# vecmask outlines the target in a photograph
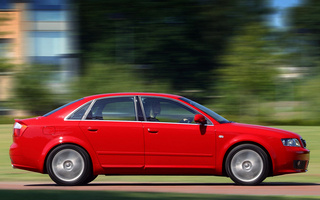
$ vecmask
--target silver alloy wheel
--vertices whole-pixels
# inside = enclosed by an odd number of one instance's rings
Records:
[[[84,160],[81,154],[78,152],[72,149],[65,149],[60,151],[53,157],[52,162],[52,168],[53,172],[56,176],[58,178],[63,181],[69,182],[77,180],[83,173],[84,171],[85,165]]]
[[[258,178],[259,178],[264,169],[264,165],[262,157],[255,151],[250,149],[245,149],[238,151],[233,157],[230,164],[231,164],[230,168],[234,176],[238,179],[244,182],[250,182],[254,181]]]

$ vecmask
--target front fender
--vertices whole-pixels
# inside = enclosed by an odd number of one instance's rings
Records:
[[[229,152],[236,146],[241,145],[239,144],[250,143],[255,144],[263,148],[270,157],[272,164],[273,170],[275,170],[276,163],[277,159],[277,147],[276,149],[274,145],[273,147],[271,142],[270,144],[269,142],[271,138],[267,139],[269,140],[264,140],[264,139],[251,134],[243,134],[232,137],[227,135],[223,138],[219,137],[219,134],[217,134],[217,141],[216,146],[217,154],[216,161],[217,165],[216,166],[216,170],[217,174],[222,175],[223,173],[224,166],[224,162]]]

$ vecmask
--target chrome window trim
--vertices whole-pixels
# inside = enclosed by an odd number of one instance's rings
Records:
[[[187,123],[167,122],[163,122],[147,121],[145,113],[145,111],[142,100],[142,97],[157,98],[159,98],[173,101],[183,105],[194,111],[195,113],[204,115],[202,113],[186,104],[186,102],[182,102],[176,99],[174,99],[166,97],[159,96],[145,95],[125,95],[121,96],[111,96],[103,97],[91,100],[91,102],[91,103],[81,119],[66,119],[75,112],[79,110],[81,107],[90,102],[90,101],[86,102],[87,103],[83,104],[77,108],[69,114],[64,118],[64,121],[87,121],[104,122],[108,121],[113,122],[138,122],[159,123],[170,124],[189,125],[200,125],[196,123]],[[133,120],[90,120],[86,119],[86,118],[96,101],[103,99],[114,98],[120,98],[123,97],[133,97],[133,100],[135,112],[135,116],[136,120],[132,121]],[[139,120],[137,103],[140,103],[141,110],[143,115],[144,121]],[[205,126],[214,126],[214,124],[209,118],[205,116],[206,120],[211,123],[205,124]]]
[[[88,121],[93,122],[129,122],[132,123],[130,122],[136,123],[137,122],[141,123],[143,121],[129,121],[115,120],[73,120],[75,121],[88,122]]]
[[[183,125],[195,125],[199,126],[199,124],[195,123],[184,123],[170,122],[163,122],[149,121],[143,121],[143,123],[155,123],[168,124]],[[214,126],[214,124],[205,124],[202,126]],[[201,114],[200,112],[199,114]]]
[[[159,124],[159,123],[163,124],[174,125],[194,125],[199,126],[199,124],[195,123],[185,123],[169,122],[163,122],[147,121],[129,121],[113,120],[70,120],[73,121],[84,121],[88,122],[86,121],[95,122],[117,122],[121,123],[125,122],[132,123],[155,123]],[[215,126],[212,124],[205,124],[202,126]]]

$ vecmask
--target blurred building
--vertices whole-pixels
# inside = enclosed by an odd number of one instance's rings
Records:
[[[63,83],[76,74],[78,68],[76,52],[76,45],[74,19],[73,15],[75,14],[70,4],[70,0],[0,0],[0,56],[6,58],[15,64],[36,64],[53,65],[57,74],[56,85]],[[9,98],[12,84],[12,73],[8,72],[0,72],[0,101],[5,101]]]

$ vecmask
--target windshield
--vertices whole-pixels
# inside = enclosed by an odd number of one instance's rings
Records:
[[[76,100],[68,103],[64,105],[63,105],[60,107],[56,109],[51,111],[48,113],[42,116],[46,117],[62,109],[63,108],[68,106],[74,103],[83,99],[83,98]]]
[[[227,123],[231,122],[229,121],[223,117],[211,110],[202,105],[191,100],[184,97],[183,98],[179,98],[182,100],[188,103],[193,106],[194,106],[207,114],[213,118],[220,123]]]

